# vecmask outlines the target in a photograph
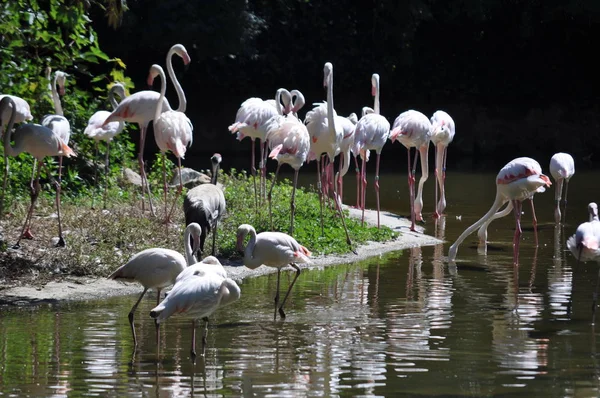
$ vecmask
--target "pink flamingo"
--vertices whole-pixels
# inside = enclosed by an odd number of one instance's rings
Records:
[[[30,223],[35,203],[41,189],[39,181],[41,168],[44,166],[43,159],[48,156],[59,156],[63,155],[68,157],[75,156],[75,153],[51,130],[43,126],[35,124],[23,124],[18,127],[15,132],[15,143],[13,147],[11,144],[11,132],[16,116],[16,106],[13,100],[9,97],[4,97],[0,102],[0,115],[3,115],[6,107],[12,107],[12,111],[4,136],[4,148],[5,154],[15,157],[24,152],[31,154],[34,158],[38,160],[37,171],[35,174],[35,179],[31,184],[31,201],[22,231],[14,248],[19,248],[21,239],[24,237],[29,239],[33,238],[29,228]],[[56,202],[58,218],[59,238],[57,246],[64,247],[65,243],[62,233],[62,228],[60,214],[60,184],[55,180],[56,190]]]
[[[518,258],[519,244],[521,233],[520,221],[521,217],[522,201],[529,198],[540,188],[551,185],[551,181],[546,175],[542,174],[542,169],[538,162],[533,159],[526,157],[521,157],[513,160],[507,164],[501,169],[496,178],[496,195],[494,203],[488,212],[478,221],[466,229],[450,247],[448,257],[449,261],[454,261],[459,246],[466,237],[490,219],[496,215],[497,210],[501,208],[507,201],[513,206],[516,221],[516,225],[513,243],[514,251],[513,256],[514,264],[518,265]]]
[[[94,190],[92,196],[92,209],[94,205],[97,183],[97,170],[98,168],[96,160],[98,153],[100,140],[106,142],[105,164],[104,166],[105,178],[105,183],[103,201],[103,208],[106,209],[108,178],[110,143],[113,138],[123,130],[124,126],[124,121],[116,121],[103,125],[110,112],[105,110],[101,110],[94,113],[90,118],[87,126],[84,132],[85,135],[95,140],[94,169]],[[108,95],[109,100],[114,110],[118,105],[114,96],[117,95],[122,99],[126,97],[124,85],[117,83],[110,88]]]
[[[362,222],[364,225],[364,215],[366,196],[366,188],[367,184],[366,173],[366,163],[369,157],[367,152],[371,150],[375,150],[377,156],[376,160],[375,183],[377,206],[377,221],[378,229],[380,226],[380,199],[379,172],[380,156],[382,149],[386,142],[390,133],[390,124],[387,119],[380,114],[380,107],[379,96],[380,90],[379,75],[375,73],[371,77],[372,93],[375,99],[374,106],[374,113],[369,113],[365,109],[363,115],[356,125],[353,149],[353,153],[360,154],[362,163],[361,174],[362,185],[361,186],[362,198],[359,205],[362,210]]]
[[[243,224],[238,227],[237,234],[237,246],[238,250],[244,253],[243,264],[250,269],[256,269],[262,265],[277,268],[278,272],[277,281],[277,292],[274,300],[275,304],[274,320],[278,312],[283,320],[286,316],[283,307],[289,295],[292,288],[300,274],[301,270],[296,263],[310,263],[310,257],[312,253],[305,247],[301,245],[292,237],[284,233],[278,232],[262,232],[257,235],[256,230],[250,224]],[[289,287],[283,300],[279,306],[279,297],[280,277],[281,269],[288,265],[292,266],[296,270],[296,274]],[[249,234],[250,236],[248,243],[244,246],[245,237]]]
[[[569,181],[575,172],[574,158],[569,154],[560,152],[552,156],[550,163],[550,172],[556,183],[555,190],[555,222],[560,223],[561,219],[560,203],[562,194],[563,182],[565,186],[564,195],[564,217],[566,220],[566,213],[567,199],[568,185]]]
[[[436,209],[434,215],[436,219],[441,216],[446,207],[445,188],[447,149],[448,145],[452,142],[455,134],[455,125],[453,120],[448,113],[438,110],[431,116],[432,132],[431,140],[435,149],[435,166],[434,175],[436,179],[435,196]],[[440,198],[438,203],[438,186],[440,193]]]
[[[289,113],[287,116],[275,119],[270,125],[266,135],[266,139],[271,150],[269,157],[277,161],[277,168],[268,195],[270,220],[272,225],[271,198],[273,187],[276,181],[281,164],[285,163],[290,165],[294,170],[293,191],[292,191],[290,208],[291,210],[289,234],[293,236],[294,226],[295,198],[299,169],[303,165],[307,158],[310,147],[310,139],[308,131],[305,125],[297,119],[293,113]]]
[[[147,189],[150,210],[152,215],[155,215],[151,198],[151,194],[144,167],[144,163],[143,154],[148,123],[154,119],[157,103],[160,97],[160,93],[152,90],[145,90],[133,94],[122,100],[117,107],[104,122],[105,125],[114,121],[122,121],[139,124],[140,132],[140,139],[138,155],[138,161],[140,168],[140,174],[142,181],[142,211],[144,211],[144,190]],[[185,65],[189,64],[190,60],[187,52],[177,52],[178,47],[175,44],[169,51],[166,59],[168,72],[171,79],[175,79],[174,72],[172,66],[172,57],[176,54],[182,58]],[[162,111],[164,112],[172,109],[167,99],[163,97],[162,106]],[[180,99],[180,108],[181,106],[181,97]]]
[[[21,98],[16,96],[5,94],[0,94],[0,101],[5,97],[11,98],[16,107],[15,114],[15,123],[20,123],[34,119],[31,113],[29,104]],[[0,195],[0,218],[4,217],[4,201],[8,180],[8,174],[10,169],[8,155],[4,152],[4,161],[5,167],[4,171],[2,191]],[[0,125],[0,133],[3,131],[11,116],[12,111],[11,106],[7,106],[3,109],[3,113],[0,113],[0,119],[2,122]]]
[[[423,186],[428,177],[428,150],[431,137],[431,124],[429,119],[422,113],[414,110],[409,110],[400,114],[395,120],[389,137],[392,143],[397,139],[407,148],[408,154],[408,181],[410,197],[411,211],[411,231],[415,231],[415,221],[423,221],[421,211],[423,207],[422,194]],[[416,197],[414,190],[416,166],[419,155],[421,159],[421,166],[422,172]],[[411,167],[411,148],[416,147],[414,162]]]
[[[168,223],[178,198],[182,191],[183,187],[181,176],[181,159],[185,157],[186,148],[192,144],[193,137],[192,133],[193,129],[192,123],[183,111],[173,110],[161,112],[162,108],[158,105],[165,95],[166,89],[166,79],[163,69],[158,64],[152,65],[148,79],[148,83],[151,84],[157,75],[161,75],[161,86],[160,97],[156,107],[155,116],[153,121],[155,138],[158,147],[163,155],[163,175],[164,189],[165,211],[165,222]],[[167,195],[167,185],[165,165],[166,157],[166,152],[170,150],[177,158],[178,162],[180,184],[170,212],[168,212]],[[185,95],[181,95],[180,108],[185,109],[186,105]],[[174,83],[178,92],[184,93],[180,85],[175,78]],[[182,45],[179,51],[186,52]]]
[[[588,204],[589,221],[579,225],[575,234],[570,237],[567,241],[567,247],[578,261],[595,261],[600,263],[600,222],[598,216],[598,205],[593,202]],[[596,289],[593,295],[592,315],[592,324],[595,324],[595,316],[598,293],[598,288],[600,284],[600,270],[597,278]]]

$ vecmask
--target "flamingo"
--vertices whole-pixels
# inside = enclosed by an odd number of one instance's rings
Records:
[[[291,107],[290,111],[297,119],[298,117],[298,113],[300,109],[304,107],[305,103],[305,97],[299,90],[295,89],[291,91],[290,90],[290,95]]]
[[[531,158],[525,157],[521,157],[515,159],[508,163],[501,169],[496,178],[496,196],[493,204],[489,211],[478,221],[466,229],[450,247],[448,257],[449,261],[454,261],[459,246],[466,237],[495,215],[498,209],[507,202],[511,203],[514,209],[516,224],[515,232],[513,242],[514,251],[513,255],[514,265],[518,264],[519,241],[521,233],[520,221],[521,215],[522,201],[527,199],[541,187],[550,186],[551,182],[549,178],[542,173],[542,169],[538,162]]]
[[[61,71],[55,71],[53,84],[50,86],[55,110],[55,114],[45,115],[41,122],[41,125],[51,129],[64,143],[68,145],[70,138],[71,130],[69,121],[64,117],[64,113],[59,95],[65,95],[65,86],[67,74]],[[63,156],[59,154],[58,184],[62,184],[62,166]]]
[[[411,225],[410,230],[415,232],[415,221],[423,221],[421,212],[423,205],[422,196],[423,186],[428,177],[428,151],[431,138],[431,122],[425,115],[420,112],[413,110],[409,110],[400,114],[395,120],[389,137],[392,143],[397,139],[407,148],[408,154],[408,179],[411,207]],[[419,154],[421,159],[421,168],[422,172],[416,197],[414,188],[416,167],[416,164]],[[414,162],[411,167],[411,147],[415,147],[418,153],[415,153]]]
[[[158,74],[161,76],[161,88],[159,102],[158,100],[153,122],[155,139],[159,149],[163,155],[163,173],[165,209],[165,223],[169,222],[177,200],[183,189],[183,185],[181,177],[181,159],[185,157],[186,147],[191,146],[193,139],[193,127],[190,120],[183,111],[173,110],[163,112],[159,105],[166,92],[166,80],[164,72],[161,66],[155,64],[152,65],[148,79],[149,86]],[[166,162],[166,152],[170,150],[177,158],[179,173],[179,187],[170,212],[168,211],[167,194],[167,184],[165,164]],[[180,103],[180,108],[185,110],[186,106],[185,96],[182,96]],[[180,84],[174,79],[174,83],[177,89],[177,92],[183,94]],[[180,51],[186,52],[182,45]]]
[[[567,247],[578,261],[597,261],[600,265],[600,222],[598,216],[598,205],[593,202],[588,204],[589,221],[580,224],[576,230],[576,233],[567,240]],[[592,316],[592,324],[595,324],[595,316],[598,293],[598,287],[600,284],[600,269],[597,279],[596,289],[593,295]]]
[[[219,308],[230,304],[238,300],[242,294],[237,282],[202,267],[196,267],[201,264],[196,264],[193,272],[178,280],[164,300],[150,311],[150,315],[159,325],[173,314],[182,313],[192,317],[192,340],[190,356],[193,362],[196,357],[195,342],[196,320],[201,318],[206,322],[202,339],[202,356],[205,356],[206,340],[208,332],[208,317]]]
[[[236,114],[235,122],[227,128],[232,133],[237,133],[237,139],[240,141],[247,137],[251,138],[251,172],[254,181],[255,199],[256,208],[258,208],[258,193],[256,189],[255,144],[255,140],[258,139],[260,147],[260,166],[259,164],[261,182],[260,183],[262,188],[262,178],[266,175],[266,171],[264,159],[266,144],[265,140],[270,118],[289,113],[289,108],[291,101],[291,97],[289,91],[283,88],[279,88],[276,92],[275,100],[273,105],[273,100],[263,100],[257,97],[252,97],[244,101],[241,105]],[[281,100],[284,104],[284,108],[281,107]]]
[[[556,183],[555,190],[555,200],[556,204],[555,211],[555,221],[557,224],[561,222],[561,217],[560,204],[562,192],[563,182],[565,183],[564,198],[564,206],[565,220],[566,218],[567,195],[568,189],[568,184],[575,171],[574,160],[570,154],[560,152],[552,156],[549,167],[550,172]]]
[[[323,220],[322,209],[324,198],[324,189],[322,185],[322,179],[320,165],[321,155],[326,152],[329,163],[324,169],[326,184],[333,185],[333,194],[336,206],[340,215],[341,221],[346,234],[347,244],[352,248],[352,243],[347,229],[345,224],[344,215],[341,206],[341,201],[337,193],[337,184],[334,184],[331,178],[333,173],[333,165],[335,157],[339,152],[341,144],[344,138],[345,131],[343,126],[346,120],[353,130],[354,126],[350,120],[338,116],[334,109],[333,102],[333,66],[330,62],[326,62],[324,66],[324,79],[323,84],[327,89],[327,102],[316,104],[312,110],[308,112],[305,118],[305,123],[311,139],[310,150],[307,160],[317,160],[318,188],[320,197],[321,209],[321,226],[323,231]]]
[[[121,280],[128,282],[136,282],[142,285],[144,289],[132,308],[129,313],[128,317],[133,339],[134,347],[137,347],[137,341],[134,323],[134,314],[139,304],[146,293],[150,289],[157,289],[157,299],[156,304],[159,305],[162,288],[163,289],[174,284],[178,276],[187,266],[196,263],[195,259],[193,255],[199,244],[199,239],[198,230],[193,226],[189,226],[185,228],[184,237],[184,244],[186,257],[174,250],[162,248],[151,248],[140,251],[130,258],[129,261],[120,267],[108,276],[108,279]],[[159,339],[159,324],[156,323],[157,342]],[[190,240],[193,239],[193,247],[190,247]]]
[[[366,176],[366,161],[368,161],[367,151],[375,150],[377,155],[375,177],[375,185],[377,205],[377,221],[378,229],[380,226],[380,199],[379,174],[380,156],[382,149],[388,138],[390,131],[390,124],[386,118],[380,114],[380,104],[379,100],[380,90],[380,79],[378,74],[374,73],[371,78],[372,90],[372,94],[375,98],[374,103],[374,113],[368,113],[368,110],[363,110],[363,115],[356,125],[354,143],[352,150],[354,154],[360,154],[362,162],[362,168],[361,172],[362,180],[362,198],[361,203],[357,202],[362,209],[362,222],[364,226],[364,217],[367,181]]]
[[[185,217],[185,224],[197,223],[201,227],[200,242],[200,252],[204,254],[204,243],[208,234],[213,230],[212,255],[215,256],[215,246],[218,222],[219,222],[226,210],[226,201],[222,189],[217,186],[218,173],[222,159],[221,154],[215,153],[211,158],[212,176],[210,184],[201,184],[189,190],[184,198],[183,209]]]
[[[145,140],[148,124],[155,116],[156,106],[161,94],[152,90],[145,90],[133,94],[122,100],[117,107],[107,118],[104,123],[105,125],[114,121],[124,121],[138,124],[140,131],[140,140],[138,152],[138,161],[140,168],[140,174],[142,181],[142,212],[144,209],[144,189],[148,190],[149,205],[152,216],[154,213],[149,186],[145,172],[143,156]],[[169,51],[166,58],[167,70],[172,81],[176,80],[172,66],[172,58],[175,54],[181,57],[185,65],[189,64],[190,60],[189,55],[185,52],[178,51],[179,47],[175,44]],[[167,99],[163,96],[162,105],[162,112],[168,111],[172,109]],[[179,111],[185,111],[185,109],[181,109],[181,94],[178,92],[180,103]]]
[[[277,268],[277,289],[274,301],[275,305],[274,319],[275,321],[278,311],[281,318],[285,319],[286,315],[283,308],[292,288],[300,274],[301,270],[296,263],[310,263],[310,257],[312,253],[305,247],[301,245],[292,237],[287,234],[279,232],[262,232],[257,235],[256,230],[250,224],[243,224],[238,227],[237,234],[237,249],[244,253],[243,262],[246,267],[252,269],[256,269],[262,265]],[[279,306],[279,290],[281,269],[288,265],[292,266],[296,270],[296,274],[290,285],[284,298]],[[245,237],[249,234],[250,236],[248,243],[244,246]]]
[[[431,140],[435,149],[435,166],[434,175],[436,179],[435,194],[436,209],[434,215],[435,218],[439,218],[443,213],[446,207],[445,189],[447,150],[448,145],[452,142],[455,134],[455,123],[447,112],[439,110],[432,115],[431,119],[432,131]],[[438,188],[439,186],[440,198],[438,203]]]
[[[291,212],[289,234],[293,236],[294,228],[295,198],[299,169],[303,165],[307,158],[310,147],[310,139],[308,131],[306,127],[293,113],[289,113],[286,117],[282,117],[274,120],[270,125],[265,138],[269,144],[270,153],[269,157],[277,161],[277,168],[268,195],[270,221],[272,226],[272,218],[271,203],[273,187],[276,181],[281,164],[285,163],[290,165],[294,170],[293,188],[291,197],[290,212]]]
[[[94,191],[92,195],[92,209],[94,206],[94,202],[97,184],[97,170],[98,168],[96,160],[98,154],[99,144],[100,141],[105,141],[106,145],[105,164],[104,168],[105,176],[105,182],[103,202],[103,208],[106,209],[107,192],[108,182],[108,173],[109,159],[110,143],[114,137],[120,133],[124,127],[124,121],[116,121],[103,125],[106,118],[110,115],[109,111],[101,110],[94,113],[90,118],[87,126],[84,132],[85,135],[95,140],[94,169]],[[110,89],[108,95],[109,101],[115,110],[118,104],[114,96],[116,94],[122,99],[126,98],[125,89],[122,84],[116,83]]]
[[[17,242],[14,246],[15,250],[19,248],[21,239],[24,237],[31,239],[32,237],[29,227],[35,203],[41,189],[39,181],[41,169],[43,165],[43,159],[47,156],[58,156],[63,155],[68,157],[75,156],[73,150],[65,143],[51,130],[46,127],[35,124],[22,124],[15,131],[15,145],[11,146],[11,131],[15,121],[16,115],[16,105],[10,97],[6,96],[0,102],[0,115],[4,114],[6,107],[12,107],[12,112],[4,134],[4,150],[6,155],[13,156],[17,156],[21,153],[26,152],[32,155],[35,159],[39,161],[35,175],[35,179],[31,184],[31,203],[29,207],[23,228]],[[56,202],[58,218],[59,239],[56,246],[65,247],[65,241],[62,234],[62,228],[60,214],[60,184],[55,180],[56,190]],[[4,125],[3,121],[0,125]]]
[[[0,101],[5,97],[11,98],[16,107],[15,119],[15,123],[20,123],[34,119],[31,113],[29,104],[21,98],[16,96],[5,94],[0,94]],[[5,169],[4,171],[2,193],[0,195],[0,218],[2,218],[4,214],[4,200],[7,187],[9,168],[8,154],[4,153],[4,159]],[[2,122],[0,125],[0,134],[8,122],[11,116],[12,111],[10,107],[6,106],[0,115],[0,119]]]

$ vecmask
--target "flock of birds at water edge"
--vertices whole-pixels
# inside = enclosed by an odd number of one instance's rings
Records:
[[[440,217],[446,208],[445,185],[447,148],[454,138],[455,126],[453,119],[444,111],[436,111],[430,118],[414,109],[399,113],[392,126],[380,112],[379,96],[380,80],[376,73],[371,76],[373,108],[363,107],[360,119],[354,113],[347,117],[336,114],[333,101],[333,65],[327,61],[324,66],[323,84],[327,91],[326,101],[315,104],[302,121],[297,114],[306,102],[299,90],[277,89],[275,99],[249,98],[241,104],[229,129],[240,141],[249,136],[252,145],[250,170],[253,175],[256,207],[265,197],[270,202],[271,192],[281,165],[286,163],[294,169],[293,189],[290,200],[290,220],[289,233],[265,231],[259,233],[249,224],[240,225],[237,232],[237,249],[244,253],[243,264],[251,270],[264,265],[278,269],[274,319],[285,318],[284,305],[300,273],[299,263],[310,263],[311,252],[294,239],[294,199],[299,170],[306,162],[317,161],[317,186],[322,208],[333,201],[345,230],[348,245],[352,248],[351,238],[345,226],[342,204],[343,179],[354,157],[357,184],[356,207],[364,211],[367,187],[366,166],[372,149],[376,153],[374,183],[379,227],[379,161],[384,144],[398,140],[408,151],[408,180],[411,216],[411,231],[415,231],[415,221],[423,221],[423,186],[428,177],[428,152],[431,141],[435,151],[435,218]],[[195,332],[198,320],[203,319],[205,324],[202,340],[202,355],[205,350],[209,316],[215,311],[240,299],[241,291],[215,256],[215,231],[226,209],[225,197],[217,179],[221,155],[212,156],[212,181],[188,190],[184,198],[185,230],[183,239],[185,256],[171,248],[152,248],[141,251],[111,274],[108,278],[139,282],[144,290],[128,315],[135,347],[137,342],[134,324],[135,311],[148,289],[157,289],[157,304],[149,314],[155,321],[158,340],[160,323],[179,313],[192,318],[192,360],[196,357]],[[167,71],[178,95],[179,108],[173,109],[165,96],[167,81],[163,68],[158,63],[151,66],[148,78],[149,85],[160,76],[161,91],[145,90],[126,96],[123,85],[115,82],[108,94],[113,111],[96,111],[90,118],[84,134],[96,141],[96,154],[100,140],[106,143],[106,163],[111,140],[124,129],[124,122],[137,123],[141,131],[138,158],[142,183],[142,210],[145,191],[150,192],[144,168],[143,152],[148,124],[152,121],[155,141],[164,157],[169,151],[178,159],[179,171],[187,148],[192,145],[193,127],[186,113],[186,98],[173,70],[172,57],[177,54],[187,65],[191,60],[183,45],[177,43],[169,50],[166,60]],[[9,171],[8,157],[28,152],[34,159],[34,174],[31,184],[31,203],[14,249],[18,250],[22,239],[34,239],[30,229],[33,210],[40,191],[40,172],[47,157],[59,157],[58,179],[54,179],[58,220],[58,246],[65,246],[60,216],[62,157],[77,156],[69,146],[71,127],[63,112],[59,95],[64,95],[67,74],[56,70],[51,88],[56,114],[44,116],[40,124],[26,123],[33,119],[28,103],[21,98],[7,94],[0,94],[0,115],[6,168],[4,173],[1,203],[3,206]],[[552,184],[536,160],[526,157],[519,157],[507,163],[496,176],[496,197],[489,211],[478,221],[465,230],[449,248],[448,261],[453,263],[462,240],[477,229],[480,241],[485,244],[489,223],[514,211],[516,223],[513,244],[514,265],[518,265],[522,204],[527,199],[531,205],[536,243],[538,230],[532,198]],[[589,221],[581,223],[566,245],[579,261],[600,260],[600,223],[596,203],[589,203]],[[566,207],[569,181],[574,174],[574,160],[568,153],[557,153],[551,158],[549,168],[555,184],[555,221],[560,224]],[[279,295],[280,272],[289,265],[296,273],[283,298]],[[169,211],[165,182],[165,223],[169,221],[183,188],[181,170],[176,198]],[[277,161],[277,171],[267,192],[266,165],[269,158]],[[212,255],[205,256],[204,243],[212,231]],[[415,195],[415,171],[419,156],[422,172]],[[155,214],[150,195],[146,195],[150,213]],[[172,290],[161,300],[161,290],[170,286]],[[255,153],[255,139],[259,142],[259,159]],[[334,170],[334,160],[338,156],[339,169]],[[560,207],[564,184],[563,215]],[[597,292],[594,296],[594,321]]]

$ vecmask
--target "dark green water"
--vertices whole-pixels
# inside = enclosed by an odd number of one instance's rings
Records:
[[[523,206],[524,232],[518,268],[512,265],[512,239],[515,218],[508,216],[491,224],[487,255],[477,253],[475,234],[466,240],[459,250],[455,267],[443,262],[449,246],[460,233],[489,209],[495,193],[494,174],[481,175],[448,173],[448,215],[436,225],[430,215],[433,208],[433,179],[426,184],[425,201],[426,233],[448,239],[444,244],[401,251],[359,262],[302,273],[287,304],[287,320],[272,322],[272,304],[276,275],[244,280],[241,300],[214,315],[210,326],[206,359],[190,362],[191,324],[188,318],[174,317],[161,327],[161,341],[157,348],[153,321],[146,315],[156,300],[152,294],[140,304],[137,323],[139,347],[134,357],[127,315],[136,298],[132,296],[64,305],[0,309],[0,396],[143,396],[172,397],[195,395],[216,396],[491,396],[600,396],[600,370],[596,329],[591,324],[592,293],[596,285],[597,265],[576,263],[563,243],[585,219],[587,202],[598,199],[598,190],[585,182],[599,179],[597,174],[576,174],[571,183],[566,227],[557,229],[553,226],[553,191],[535,195],[541,245],[535,250],[528,206]],[[407,214],[406,175],[386,175],[381,177],[384,209]],[[353,204],[352,179],[347,177],[346,202]],[[291,275],[286,273],[283,283],[286,287]]]

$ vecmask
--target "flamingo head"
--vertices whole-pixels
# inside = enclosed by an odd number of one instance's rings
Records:
[[[401,128],[395,128],[390,132],[389,139],[390,139],[393,144],[399,135],[401,134]]]
[[[324,66],[324,78],[323,85],[324,87],[328,87],[333,71],[333,67],[331,63],[330,62],[326,62]]]
[[[55,74],[56,83],[58,87],[58,91],[60,95],[65,95],[65,86],[67,74],[61,71],[56,71]]]
[[[379,86],[379,80],[380,78],[378,74],[376,73],[375,72],[372,76],[372,81],[371,79],[372,87],[372,96],[376,96],[377,91]]]
[[[220,164],[222,160],[222,158],[221,154],[215,152],[211,158],[211,162],[215,164]]]
[[[191,61],[191,59],[187,51],[183,45],[181,44],[176,44],[172,46],[170,51],[176,54],[181,57],[185,65],[188,65]]]
[[[162,69],[162,67],[161,66],[157,64],[153,64],[150,69],[150,71],[147,79],[147,83],[150,88],[153,84],[154,79],[159,75]]]
[[[594,202],[592,202],[588,204],[588,209],[590,221],[599,219],[598,211],[598,207],[596,203]]]
[[[237,234],[237,240],[236,247],[238,251],[243,253],[245,248],[244,244],[244,240],[246,236],[250,231],[252,227],[248,224],[243,224],[238,227]]]
[[[125,88],[123,84],[119,83],[115,83],[110,89],[111,91],[122,99],[124,99],[126,96]]]
[[[297,113],[305,104],[305,98],[303,94],[298,90],[295,89],[290,92],[291,96],[291,102],[292,106],[291,111]]]

